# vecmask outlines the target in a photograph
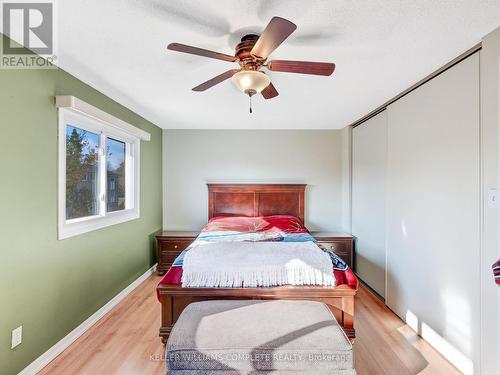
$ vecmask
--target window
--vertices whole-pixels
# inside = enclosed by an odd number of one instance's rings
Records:
[[[100,138],[98,134],[67,124],[66,130],[66,220],[94,216],[99,214],[98,190],[98,155]]]
[[[125,194],[126,190],[125,181],[125,165],[126,143],[112,138],[107,138],[107,211],[110,212],[117,211],[125,209]]]
[[[139,217],[139,152],[140,138],[135,135],[99,119],[71,108],[59,108],[59,240],[100,228],[134,219]]]

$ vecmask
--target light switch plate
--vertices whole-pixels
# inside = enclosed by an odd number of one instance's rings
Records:
[[[22,326],[19,326],[12,331],[11,348],[12,349],[21,344],[22,340]]]
[[[497,208],[499,205],[498,198],[499,200],[498,194],[498,190],[496,189],[490,189],[488,192],[488,207],[493,208]]]

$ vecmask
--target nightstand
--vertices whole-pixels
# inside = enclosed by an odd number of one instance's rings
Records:
[[[318,245],[324,248],[332,251],[341,258],[348,264],[351,269],[353,268],[353,245],[354,239],[352,235],[342,233],[328,232],[311,232],[311,234],[316,240]]]
[[[157,263],[158,261],[157,270],[158,274],[163,275],[171,266],[173,262],[181,252],[187,248],[195,239],[200,232],[178,231],[165,231],[156,236],[157,246]]]

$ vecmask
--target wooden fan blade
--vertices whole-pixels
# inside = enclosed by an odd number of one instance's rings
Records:
[[[234,56],[228,55],[204,49],[199,48],[178,43],[170,43],[167,48],[170,50],[201,56],[206,57],[222,60],[230,62],[234,62],[238,59]]]
[[[201,84],[197,86],[192,89],[194,91],[204,91],[228,79],[232,77],[233,75],[239,71],[239,69],[233,69],[225,72]]]
[[[281,17],[273,17],[251,50],[251,54],[262,59],[266,59],[292,32],[296,30],[297,26],[293,23]]]
[[[328,76],[334,72],[336,64],[332,63],[317,62],[301,61],[275,60],[273,60],[267,64],[268,69],[272,71],[287,72],[296,73],[317,75]]]
[[[268,86],[261,91],[262,96],[266,99],[270,99],[275,97],[279,95],[279,94],[276,89],[272,83],[271,82]]]

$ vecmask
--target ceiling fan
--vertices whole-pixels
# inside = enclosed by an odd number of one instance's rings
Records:
[[[266,62],[269,55],[286,39],[296,30],[297,26],[293,23],[281,17],[273,17],[261,35],[252,34],[244,35],[236,47],[234,56],[177,43],[170,43],[167,49],[236,63],[240,64],[240,69],[231,69],[193,88],[192,91],[204,91],[230,78],[236,86],[250,98],[250,112],[252,112],[251,103],[251,97],[260,92],[265,99],[270,99],[279,95],[267,74],[260,70],[264,67],[272,71],[330,76],[336,67],[334,63],[301,61],[277,60]]]

